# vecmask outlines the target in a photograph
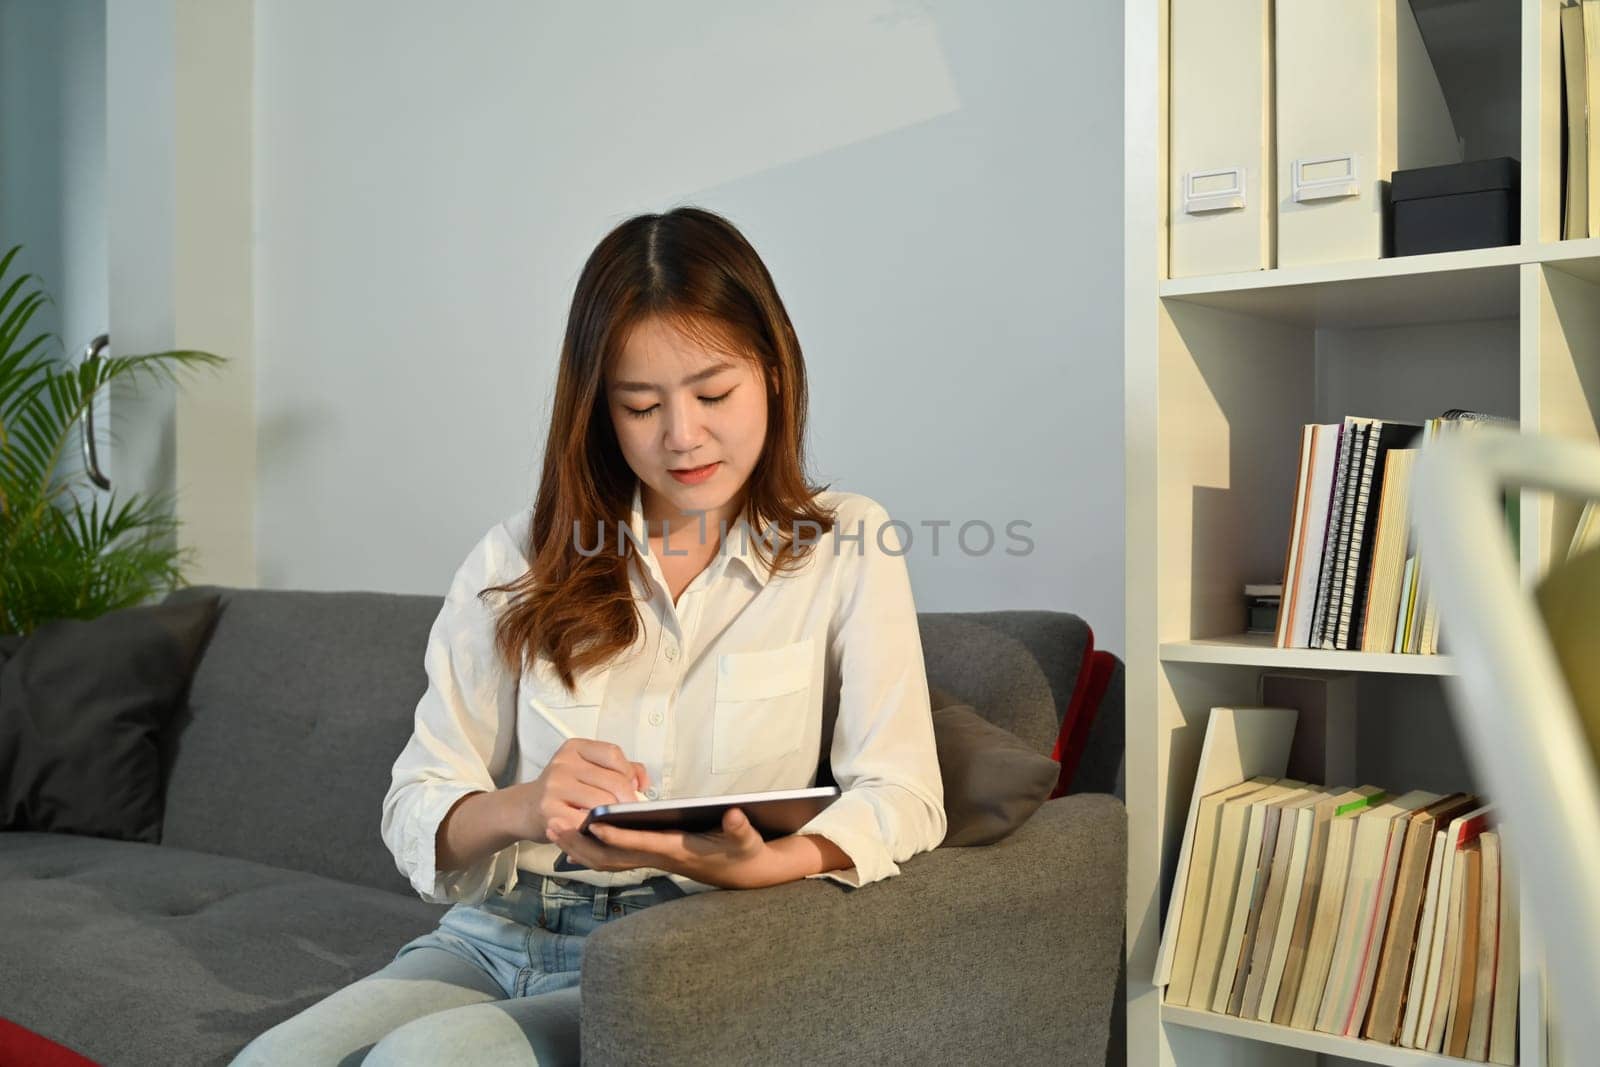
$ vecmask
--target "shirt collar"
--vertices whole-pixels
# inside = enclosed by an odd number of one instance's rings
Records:
[[[742,564],[749,574],[764,588],[771,579],[767,569],[755,552],[755,541],[746,522],[736,520],[723,538],[717,555],[708,566],[714,569],[711,579],[716,580],[731,563]],[[636,479],[630,506],[629,524],[636,544],[647,544],[642,504],[642,484]],[[761,521],[761,536],[765,537],[771,525],[770,520]]]

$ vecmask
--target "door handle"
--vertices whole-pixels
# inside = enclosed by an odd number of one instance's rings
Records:
[[[83,443],[84,466],[90,480],[101,490],[109,490],[111,486],[110,480],[106,477],[99,466],[94,433],[94,404],[92,398],[85,408]],[[109,345],[109,334],[100,334],[86,348],[83,362],[91,366],[100,358],[101,354]]]

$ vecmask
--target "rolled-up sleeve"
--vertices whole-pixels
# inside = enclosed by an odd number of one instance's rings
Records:
[[[514,742],[517,677],[503,666],[494,648],[494,607],[503,603],[504,594],[491,594],[486,603],[476,595],[486,585],[502,583],[520,574],[522,554],[503,522],[483,537],[457,571],[431,629],[425,653],[426,688],[415,711],[413,733],[393,766],[391,783],[382,805],[381,834],[400,870],[423,899],[435,903],[481,903],[493,889],[508,891],[517,879],[517,846],[513,844],[463,870],[438,871],[434,846],[439,825],[456,802],[472,792],[493,791],[510,758]]]
[[[899,527],[891,525],[885,509],[873,502],[860,522],[861,542],[847,540],[859,531],[840,515],[843,536],[838,543],[841,564],[829,641],[830,674],[839,679],[838,710],[830,752],[830,765],[842,796],[796,832],[826,837],[850,857],[853,867],[807,875],[857,887],[900,873],[897,863],[938,846],[946,834],[947,824],[919,628]],[[825,538],[817,549],[832,550]]]

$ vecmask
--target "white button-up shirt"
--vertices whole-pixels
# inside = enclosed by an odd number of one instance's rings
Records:
[[[801,570],[769,577],[743,521],[727,531],[717,554],[674,603],[655,554],[646,550],[647,588],[629,567],[644,626],[636,644],[608,665],[580,673],[569,693],[542,654],[518,676],[505,668],[494,647],[494,622],[507,593],[478,600],[477,591],[524,575],[532,508],[517,512],[488,531],[457,570],[431,631],[425,655],[427,686],[416,710],[414,733],[396,761],[382,809],[381,835],[414,888],[427,901],[476,903],[513,887],[521,870],[603,885],[634,884],[663,873],[688,893],[717,888],[655,867],[618,872],[557,869],[558,844],[519,841],[463,870],[437,870],[434,843],[440,821],[461,796],[536,779],[567,735],[610,741],[648,770],[649,798],[695,797],[814,786],[819,763],[824,702],[837,709],[829,762],[842,795],[796,832],[827,837],[851,859],[853,867],[810,875],[856,887],[899,873],[898,862],[939,845],[947,829],[921,644],[902,537],[881,505],[862,495],[828,491],[817,502],[836,513],[836,530],[822,535]],[[638,485],[629,514],[635,545],[648,546]],[[616,551],[622,533],[608,528],[604,551]],[[580,546],[593,551],[597,531],[582,532]]]

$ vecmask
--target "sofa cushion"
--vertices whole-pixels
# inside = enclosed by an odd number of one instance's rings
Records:
[[[0,829],[78,833],[154,843],[160,840],[163,794],[160,735],[179,707],[215,617],[218,599],[213,594],[178,604],[149,605],[112,611],[93,619],[61,619],[45,623],[29,634],[0,637]]]
[[[313,592],[212,588],[223,596],[215,631],[192,682],[187,709],[176,718],[162,843],[222,854],[414,895],[380,836],[381,808],[395,760],[410,738],[416,706],[427,686],[423,655],[442,597],[351,592]],[[198,587],[170,594],[168,602],[202,594]]]
[[[969,706],[951,704],[932,712],[948,827],[940,847],[959,847],[991,844],[1008,836],[1032,815],[1047,798],[1059,775],[1055,760],[1034,751],[1009,732],[987,721]]]
[[[105,1063],[224,1064],[255,1035],[388,962],[404,943],[435,927],[445,908],[405,895],[178,848],[60,834],[14,833],[0,836],[0,1004],[10,1020]]]

